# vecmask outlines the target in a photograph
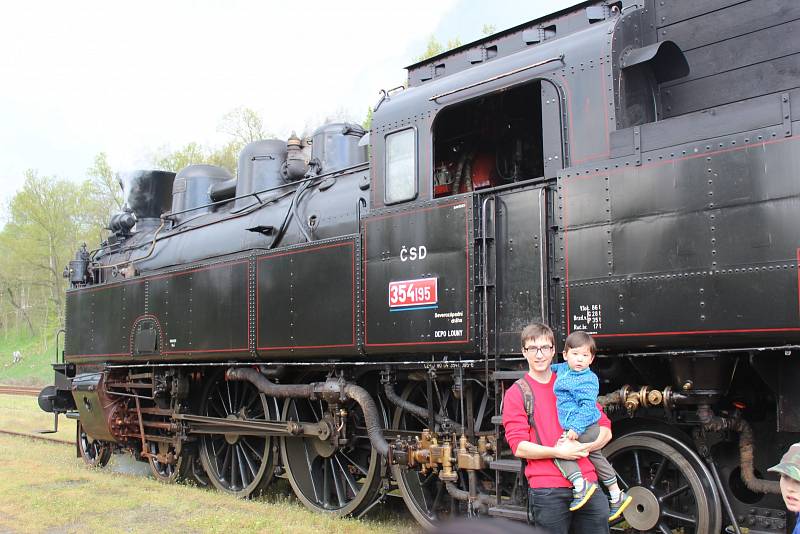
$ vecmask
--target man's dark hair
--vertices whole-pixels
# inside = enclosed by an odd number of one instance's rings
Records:
[[[584,331],[574,331],[565,339],[564,352],[565,352],[571,349],[588,346],[592,356],[595,356],[596,352],[596,345],[592,336]]]
[[[555,345],[555,339],[554,334],[551,328],[541,323],[533,323],[528,325],[522,330],[521,337],[521,342],[523,349],[526,342],[532,340],[542,337],[548,338],[552,345]]]

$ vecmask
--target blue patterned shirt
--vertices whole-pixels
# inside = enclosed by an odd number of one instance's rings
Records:
[[[563,430],[573,430],[580,436],[588,427],[598,422],[600,413],[596,403],[599,392],[599,381],[597,375],[588,368],[582,371],[574,371],[570,369],[567,363],[559,363],[551,365],[551,370],[557,374],[554,386],[554,392],[556,396],[559,422]]]

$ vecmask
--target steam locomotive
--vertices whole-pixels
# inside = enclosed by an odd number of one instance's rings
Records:
[[[144,170],[124,177],[126,210],[110,219],[110,236],[94,250],[80,249],[69,265],[65,341],[53,384],[39,395],[42,409],[77,420],[76,452],[90,465],[105,465],[113,451],[128,450],[164,481],[193,476],[237,497],[258,494],[277,476],[287,478],[299,500],[319,513],[361,515],[391,495],[401,495],[412,515],[426,528],[445,518],[476,514],[525,520],[525,482],[504,440],[500,420],[502,393],[526,370],[518,336],[526,324],[540,320],[553,326],[560,342],[572,330],[592,332],[602,352],[594,364],[616,437],[606,449],[633,501],[616,531],[786,533],[788,518],[766,469],[800,434],[800,142],[794,132],[800,100],[800,2],[772,0],[591,0],[410,65],[407,86],[382,92],[369,132],[347,123],[326,124],[309,138],[252,142],[242,151],[236,178],[217,166],[192,165],[176,173]]]

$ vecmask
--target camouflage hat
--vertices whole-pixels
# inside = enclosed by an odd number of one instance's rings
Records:
[[[768,469],[768,471],[780,473],[788,476],[800,482],[800,443],[794,443],[788,450],[781,459],[780,463]]]

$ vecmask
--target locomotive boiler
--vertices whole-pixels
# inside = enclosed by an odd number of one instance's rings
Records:
[[[257,495],[276,476],[287,477],[300,502],[321,513],[362,515],[390,496],[401,495],[412,515],[426,528],[447,517],[476,514],[525,520],[525,480],[502,437],[502,393],[525,371],[518,334],[528,322],[552,324],[560,341],[574,329],[593,333],[602,352],[595,362],[615,437],[606,449],[634,503],[612,528],[620,531],[785,533],[788,518],[766,469],[800,434],[800,181],[800,142],[794,132],[800,99],[800,4],[788,1],[592,0],[408,66],[408,86],[382,92],[369,132],[348,123],[326,124],[308,139],[262,140],[244,147],[236,177],[217,167],[193,164],[177,173],[142,171],[124,177],[126,210],[110,219],[110,236],[94,250],[81,249],[68,267],[65,344],[54,384],[39,395],[42,408],[78,420],[77,451],[90,465],[105,465],[113,451],[130,451],[165,482],[193,476],[236,496]]]

